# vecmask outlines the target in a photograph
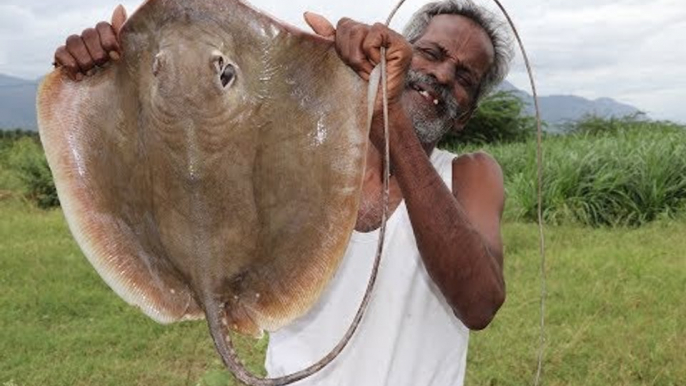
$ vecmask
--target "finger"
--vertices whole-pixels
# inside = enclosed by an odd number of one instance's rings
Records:
[[[357,71],[358,76],[364,80],[368,82],[371,76],[371,72],[361,71]]]
[[[75,76],[80,70],[80,69],[76,60],[68,51],[65,46],[60,46],[55,53],[55,63],[60,66],[65,70],[67,74],[72,80],[76,80]]]
[[[106,22],[101,22],[96,25],[96,29],[98,33],[101,45],[103,49],[112,59],[117,60],[121,53],[121,48],[118,42],[117,36],[113,26]]]
[[[108,55],[103,48],[100,39],[98,32],[93,28],[88,28],[82,32],[82,38],[89,53],[95,64],[99,66],[104,64],[108,59]]]
[[[310,26],[315,33],[323,37],[330,38],[335,38],[336,30],[333,26],[327,19],[320,15],[312,12],[305,12],[304,15],[305,22]]]
[[[369,72],[372,66],[368,61],[362,50],[361,45],[364,40],[369,28],[366,24],[359,23],[347,18],[343,18],[337,23],[336,36],[336,46],[338,54],[343,61],[356,72]]]
[[[366,29],[358,29],[353,32],[349,41],[348,42],[347,53],[348,63],[355,71],[369,74],[373,70],[373,66],[369,59],[362,48],[362,44],[366,38]]]
[[[351,24],[355,21],[347,17],[344,17],[338,20],[337,25],[336,29],[340,31],[341,27],[345,27],[347,24]]]
[[[89,70],[94,67],[94,62],[87,49],[83,40],[80,36],[76,35],[71,35],[67,40],[66,44],[66,48],[69,53],[75,58],[79,68],[81,72],[85,74]]]
[[[370,74],[374,67],[374,66],[368,59],[364,54],[360,47],[354,47],[355,51],[351,56],[349,65],[356,71],[365,73]]]
[[[388,35],[388,28],[382,24],[378,23],[373,25],[362,44],[362,49],[365,55],[373,64],[377,64],[381,62],[381,53],[380,51],[382,47],[387,47]]]
[[[120,3],[115,9],[112,16],[111,24],[117,36],[121,29],[127,18],[127,14],[125,8]]]

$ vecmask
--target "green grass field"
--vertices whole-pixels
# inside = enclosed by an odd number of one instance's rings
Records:
[[[14,198],[5,198],[0,201],[0,386],[47,385],[232,385],[215,352],[203,321],[165,326],[158,325],[118,298],[101,280],[82,255],[72,239],[59,210],[41,211]],[[686,221],[659,221],[637,229],[596,229],[571,226],[548,228],[548,271],[547,346],[543,381],[545,385],[686,385],[686,236]],[[489,329],[472,335],[466,385],[530,385],[535,368],[538,333],[539,271],[536,225],[512,222],[505,225],[507,301]],[[240,352],[254,371],[261,371],[262,357],[267,340],[240,340]]]
[[[546,137],[543,144],[544,158],[544,176],[543,195],[544,215],[548,223],[565,224],[573,223],[594,226],[640,226],[654,220],[674,218],[686,210],[686,127],[652,122],[628,124],[624,129],[613,128],[610,121],[605,131],[594,133],[582,133]],[[469,145],[464,148],[453,148],[456,153],[484,149],[496,158],[504,171],[507,196],[506,218],[518,221],[535,221],[537,217],[537,185],[536,145],[534,141],[504,144]]]

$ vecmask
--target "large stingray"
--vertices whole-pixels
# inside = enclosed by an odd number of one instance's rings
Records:
[[[40,132],[69,226],[80,247],[100,275],[119,296],[162,324],[206,316],[214,341],[226,364],[241,380],[255,384],[280,384],[306,375],[264,382],[245,372],[232,350],[225,327],[253,335],[265,330],[274,330],[303,314],[315,301],[337,267],[355,222],[367,141],[365,84],[340,61],[329,41],[278,22],[238,0],[148,0],[130,17],[120,33],[124,58],[82,82],[74,83],[59,69],[50,74],[42,84],[38,98]]]

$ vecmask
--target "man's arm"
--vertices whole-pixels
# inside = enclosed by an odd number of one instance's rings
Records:
[[[409,119],[402,110],[393,109],[389,118],[394,127],[390,145],[392,166],[404,197],[419,249],[428,272],[443,294],[458,318],[470,329],[483,329],[488,325],[505,299],[505,287],[502,270],[503,258],[500,231],[500,222],[504,201],[504,189],[501,169],[495,161],[484,153],[466,155],[456,158],[453,163],[453,194],[448,188],[431,163],[425,151],[417,139]]]
[[[382,25],[368,26],[342,18],[335,30],[323,20],[305,15],[315,32],[327,30],[329,35],[335,36],[336,47],[341,59],[363,78],[368,79],[372,67],[381,60],[379,51],[382,46],[387,48],[389,94],[390,148],[391,164],[404,197],[419,249],[429,274],[442,292],[457,317],[470,329],[484,329],[505,300],[505,288],[502,270],[503,259],[500,232],[500,221],[504,200],[504,191],[500,167],[493,159],[483,153],[458,157],[453,164],[453,195],[434,168],[416,135],[410,119],[399,102],[413,51],[403,37]],[[370,137],[373,144],[379,149],[383,148],[383,123],[380,114],[376,112]]]

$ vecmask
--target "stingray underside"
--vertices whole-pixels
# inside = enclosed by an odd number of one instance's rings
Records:
[[[70,229],[86,257],[115,292],[156,320],[163,323],[202,317],[207,300],[222,303],[227,324],[240,332],[256,334],[265,329],[272,331],[304,313],[315,301],[337,267],[354,226],[367,145],[363,100],[364,84],[337,57],[331,42],[284,25],[236,0],[148,0],[124,25],[120,37],[124,51],[121,59],[79,83],[71,82],[59,68],[46,77],[39,90],[38,105],[40,134]]]

